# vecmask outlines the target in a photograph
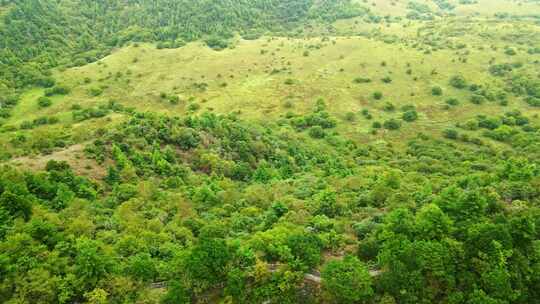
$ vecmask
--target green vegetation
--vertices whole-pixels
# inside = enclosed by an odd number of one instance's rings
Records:
[[[403,120],[408,122],[412,122],[418,119],[418,115],[416,111],[414,110],[408,110],[403,113]]]
[[[538,302],[540,295],[540,53],[540,1],[489,0],[367,1],[332,0],[176,1],[71,1],[0,0],[0,215],[0,303],[274,303],[525,304]]]
[[[464,77],[460,75],[456,75],[452,77],[449,82],[451,86],[452,86],[458,89],[463,89],[467,87],[467,83]]]
[[[443,91],[441,87],[437,86],[435,86],[431,88],[432,95],[436,96],[440,96],[443,95]]]
[[[386,120],[383,124],[383,126],[385,129],[392,130],[396,130],[400,128],[401,126],[401,122],[395,119],[388,119],[390,120]]]
[[[361,263],[355,256],[347,256],[342,260],[329,261],[323,270],[322,275],[324,282],[323,288],[329,295],[329,300],[338,303],[353,303],[368,300],[373,296],[372,281],[366,266]]]
[[[42,108],[44,108],[48,107],[52,105],[52,101],[48,98],[43,96],[39,98],[38,99],[38,106]]]

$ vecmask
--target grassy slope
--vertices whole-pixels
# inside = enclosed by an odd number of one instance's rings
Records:
[[[540,7],[540,3],[536,2],[519,0],[478,0],[478,3],[467,5],[458,5],[455,11],[456,14],[461,15],[479,14],[485,16],[491,16],[495,13],[508,13],[514,15],[523,15],[538,14]],[[458,1],[452,1],[455,3]]]
[[[458,0],[449,0],[456,8],[451,12],[459,16],[470,15],[492,16],[496,13],[508,13],[514,15],[529,15],[535,12],[538,13],[540,4],[538,2],[519,0],[476,0],[476,3],[465,5],[461,5]],[[367,0],[368,6],[373,12],[383,16],[387,15],[394,16],[403,16],[407,14],[407,6],[410,0],[379,0],[371,1]],[[433,11],[437,11],[438,8],[433,1],[427,0],[414,0],[414,2],[428,5]],[[366,3],[364,0],[356,0],[360,3]]]
[[[420,52],[397,45],[390,45],[360,37],[344,38],[331,38],[337,43],[325,42],[321,50],[311,50],[308,57],[302,56],[306,45],[320,44],[320,39],[306,40],[281,39],[249,41],[241,41],[234,49],[216,52],[196,43],[174,50],[156,50],[153,46],[147,45],[122,49],[104,60],[102,65],[96,64],[69,70],[59,75],[60,80],[75,88],[73,94],[67,97],[67,102],[83,100],[90,104],[111,98],[142,110],[150,110],[178,114],[185,112],[190,98],[202,104],[202,108],[220,113],[241,111],[247,119],[277,119],[287,111],[283,107],[285,100],[293,100],[292,112],[303,113],[311,109],[317,98],[321,97],[328,101],[330,111],[338,117],[349,111],[357,112],[364,108],[370,109],[378,120],[399,114],[381,111],[385,102],[391,102],[398,106],[408,104],[417,105],[422,118],[404,131],[433,131],[434,124],[440,128],[446,127],[449,123],[473,117],[477,112],[488,113],[498,113],[504,109],[489,103],[482,106],[467,103],[469,93],[451,88],[447,83],[451,76],[460,73],[477,84],[496,82],[487,72],[488,60],[492,57],[504,58],[500,51],[472,52],[467,63],[452,62],[453,51],[441,51],[425,56]],[[96,86],[95,79],[106,78],[110,73],[111,79],[100,81],[109,87],[100,98],[87,98],[88,87]],[[451,96],[459,97],[463,105],[451,111],[442,111],[443,100]],[[160,92],[179,95],[182,101],[179,105],[175,106],[161,100],[159,96]],[[433,85],[440,85],[446,90],[443,97],[433,97],[430,90]],[[367,131],[367,123],[360,120],[354,129],[359,136]],[[520,100],[511,100],[513,106],[532,112],[538,111],[528,107]],[[370,77],[374,82],[367,84],[356,84],[352,82],[355,77]],[[201,92],[192,86],[198,82],[206,82],[209,86],[207,92]],[[374,101],[370,94],[379,89],[386,97],[381,101]],[[115,73],[131,70],[130,74],[114,81]],[[380,79],[389,75],[393,80],[391,84],[384,84]],[[406,75],[406,63],[410,63],[413,70],[413,75]],[[87,76],[95,82],[84,86],[81,80]],[[272,70],[286,67],[287,71],[271,74]],[[295,85],[285,85],[285,79],[295,79]],[[382,60],[387,62],[386,68],[381,65]],[[438,75],[431,75],[434,68]],[[263,56],[260,50],[268,50]]]
[[[9,5],[0,5],[0,17],[4,16],[11,8],[13,6]]]

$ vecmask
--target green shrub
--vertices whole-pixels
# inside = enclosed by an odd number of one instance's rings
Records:
[[[388,119],[390,120],[386,120],[383,124],[383,126],[385,129],[392,130],[396,130],[400,128],[401,126],[401,122],[395,119]]]
[[[494,117],[490,117],[480,116],[476,119],[478,120],[478,125],[481,129],[482,128],[493,130],[499,127],[501,124],[502,123],[500,119]]]
[[[32,122],[28,121],[23,121],[20,125],[20,129],[21,129],[25,130],[34,128],[34,126]]]
[[[478,105],[483,103],[485,99],[484,96],[477,94],[473,94],[470,98],[471,103],[476,104]]]
[[[57,85],[57,86],[45,90],[45,95],[51,97],[49,96],[58,95],[66,95],[70,93],[70,89],[69,88],[65,86]]]
[[[33,120],[33,125],[36,126],[44,125],[48,124],[48,118],[46,117],[39,117]]]
[[[416,121],[418,119],[418,115],[416,111],[414,110],[409,110],[405,112],[404,112],[402,117],[404,121],[411,122]]]
[[[505,64],[498,64],[490,66],[489,71],[493,76],[501,77],[512,71],[513,69],[512,65],[508,63],[503,63]]]
[[[506,48],[505,50],[505,54],[511,56],[513,56],[517,54],[516,50],[513,48]]]
[[[100,118],[106,116],[109,112],[109,110],[105,108],[101,107],[102,108],[90,108],[78,110],[75,110],[72,114],[74,122],[75,121],[79,122],[90,119],[96,118]]]
[[[441,87],[439,86],[434,86],[433,88],[432,86],[431,92],[433,96],[439,96],[443,95],[443,91]]]
[[[531,106],[536,107],[540,107],[540,98],[532,97],[534,96],[530,96],[525,99],[525,101]]]
[[[392,82],[392,81],[391,77],[387,76],[383,78],[380,80],[384,83],[388,84]]]
[[[376,100],[381,100],[383,97],[383,93],[379,91],[377,91],[373,93],[373,98]]]
[[[52,87],[55,85],[55,81],[54,78],[50,77],[42,77],[44,78],[39,78],[35,83],[36,85],[41,87],[48,88]]]
[[[384,108],[383,106],[384,111],[390,112],[395,111],[395,107],[392,103],[388,102],[384,105]]]
[[[38,98],[38,105],[40,108],[44,108],[48,107],[52,105],[52,101],[48,98],[43,96]]]
[[[518,131],[511,127],[506,125],[503,125],[494,130],[486,131],[484,134],[484,136],[491,138],[498,141],[507,141],[511,139]]]
[[[355,114],[352,112],[347,112],[345,115],[345,120],[349,121],[351,122],[355,120]]]
[[[323,138],[327,135],[326,134],[323,128],[319,126],[314,126],[310,128],[308,132],[311,137],[317,139]]]
[[[455,98],[449,98],[446,100],[446,104],[450,106],[455,106],[459,105],[459,100]]]
[[[10,117],[11,117],[11,113],[10,113],[9,109],[6,108],[2,109],[0,107],[0,118],[4,118],[6,119]]]
[[[445,138],[452,139],[454,140],[458,138],[459,134],[458,133],[455,129],[447,129],[443,131],[443,135]]]
[[[207,46],[214,50],[222,50],[228,47],[229,45],[228,41],[222,38],[216,36],[212,36],[204,40]]]
[[[180,100],[179,96],[175,95],[171,95],[168,97],[168,101],[172,104],[175,105],[179,104]]]
[[[99,96],[103,93],[103,89],[98,87],[93,87],[89,89],[88,92],[89,95],[95,97]]]
[[[480,85],[474,84],[470,84],[472,85],[469,85],[468,89],[472,92],[474,92],[480,89]]]
[[[464,77],[460,75],[456,75],[452,77],[451,77],[449,82],[451,86],[452,86],[459,89],[463,89],[467,87],[467,83]]]
[[[192,103],[188,106],[188,110],[191,111],[195,111],[199,110],[201,106],[200,105],[200,104],[194,102]]]
[[[361,111],[361,115],[368,120],[372,119],[372,115],[370,114],[368,109],[364,109]]]

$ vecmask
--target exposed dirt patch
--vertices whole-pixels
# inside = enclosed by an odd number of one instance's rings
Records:
[[[46,155],[28,156],[20,157],[12,159],[9,163],[17,167],[33,171],[43,170],[48,162],[51,160],[60,161],[65,161],[72,167],[74,172],[79,175],[86,176],[93,179],[100,179],[104,178],[107,171],[94,160],[86,158],[83,151],[86,143],[73,145],[62,150],[56,151],[50,154]]]

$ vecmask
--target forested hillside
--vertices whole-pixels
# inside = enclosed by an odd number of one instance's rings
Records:
[[[51,82],[48,73],[48,68],[60,65],[83,65],[97,60],[108,54],[113,47],[121,46],[130,41],[163,41],[166,46],[178,47],[187,42],[206,37],[210,43],[217,46],[226,45],[226,40],[232,37],[234,33],[239,33],[251,38],[257,37],[269,31],[286,34],[300,24],[318,20],[331,21],[365,14],[364,9],[345,0],[331,1],[294,0],[290,1],[277,0],[267,1],[219,1],[215,0],[197,1],[179,1],[171,0],[149,1],[95,1],[77,0],[59,1],[33,0],[4,1],[8,9],[3,18],[3,25],[0,29],[0,44],[2,63],[0,71],[0,79],[9,87],[19,87],[29,85],[50,86]]]
[[[349,0],[203,0],[98,0],[0,0],[0,303],[146,303],[175,303],[498,304],[540,304],[540,2],[533,0]]]

